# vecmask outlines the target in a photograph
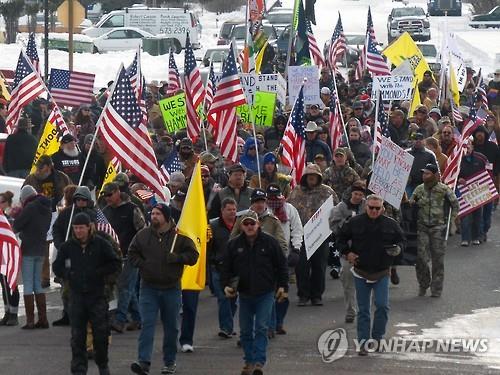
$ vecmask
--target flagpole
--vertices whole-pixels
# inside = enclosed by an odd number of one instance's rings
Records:
[[[262,188],[261,176],[261,172],[259,156],[258,144],[256,136],[255,121],[253,114],[253,102],[252,104],[248,104],[249,106],[249,115],[252,126],[254,141],[256,151],[257,167],[258,176],[259,184],[259,188]]]
[[[372,156],[372,171],[375,161],[375,156],[377,140],[377,125],[379,113],[379,101],[381,97],[380,98],[380,93],[377,89],[376,94],[376,101],[375,114],[374,133],[373,145]]]
[[[104,110],[107,106],[111,99],[120,73],[123,68],[123,62],[119,69],[109,94],[105,105],[99,117],[89,150],[84,163],[79,180],[77,187],[81,186],[83,181],[84,173],[87,167],[90,156],[96,141],[97,134],[101,125],[103,116],[105,112]],[[71,227],[71,224],[74,213],[75,204],[73,203],[68,225],[66,233],[65,240],[66,241],[68,240]],[[96,196],[96,200],[98,199]]]
[[[339,116],[341,120],[344,136],[345,136],[348,148],[351,149],[349,139],[346,128],[343,115],[340,104],[340,100],[337,88],[336,77],[335,73],[332,69],[331,71],[331,75],[332,74],[335,92],[336,96],[337,94],[337,99],[335,104],[339,113]],[[333,153],[336,150],[332,150]]]

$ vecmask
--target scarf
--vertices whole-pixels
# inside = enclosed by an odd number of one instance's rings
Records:
[[[267,203],[268,207],[272,210],[275,216],[283,223],[287,222],[288,220],[287,214],[285,208],[285,198],[282,196],[274,198],[268,198]]]

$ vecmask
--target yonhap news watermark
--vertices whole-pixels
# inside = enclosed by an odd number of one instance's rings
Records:
[[[348,339],[345,329],[341,328],[324,331],[318,339],[318,349],[324,363],[331,363],[345,356],[348,350],[350,341],[353,343],[352,347],[356,353],[363,349],[370,353],[398,353],[400,354],[409,353],[484,353],[488,351],[488,339],[484,338],[438,338],[434,339],[426,338],[416,338],[392,337],[379,340],[371,339],[368,340]]]

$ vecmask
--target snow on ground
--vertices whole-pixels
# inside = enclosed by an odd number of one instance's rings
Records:
[[[387,44],[387,31],[386,27],[387,17],[391,9],[395,6],[401,6],[401,3],[395,3],[389,0],[374,1],[370,0],[317,0],[316,5],[317,25],[312,27],[321,48],[330,37],[336,24],[339,9],[341,13],[345,32],[363,33],[366,28],[366,17],[368,5],[371,6],[377,40]],[[465,59],[471,61],[475,67],[482,67],[484,72],[489,73],[499,66],[500,61],[495,63],[495,59],[500,55],[500,45],[497,40],[500,33],[496,30],[492,31],[474,30],[468,27],[469,12],[468,4],[464,4],[463,17],[431,17],[432,40],[439,49],[444,31],[456,32],[464,55]],[[122,51],[103,54],[82,53],[74,55],[74,68],[77,71],[96,73],[96,87],[101,87],[114,78],[120,64],[129,65],[133,59],[134,51]],[[239,11],[229,13],[217,14],[198,8],[194,10],[198,13],[203,28],[201,42],[202,48],[194,53],[200,59],[203,55],[205,50],[216,45],[218,32],[222,23],[227,19],[244,18],[244,7]],[[143,52],[142,65],[144,74],[147,80],[166,80],[168,67],[168,55],[158,56],[152,56]],[[0,45],[0,53],[2,57],[0,68],[14,69],[17,61],[21,44],[14,45]],[[68,53],[61,51],[51,50],[49,53],[50,67],[67,69]],[[184,58],[183,53],[175,56],[177,65],[182,69]],[[426,0],[415,0],[410,3],[426,8]],[[294,0],[283,0],[283,6],[291,8]],[[39,53],[42,60],[43,52],[40,48]]]

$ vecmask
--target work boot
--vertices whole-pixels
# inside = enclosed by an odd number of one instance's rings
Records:
[[[390,279],[392,284],[394,285],[398,285],[400,283],[400,279],[398,273],[397,274],[397,269],[394,267],[391,268],[391,272]]]
[[[4,315],[3,317],[0,321],[0,326],[6,325],[8,324],[6,324],[9,318],[9,314],[8,310],[6,310]]]
[[[427,291],[427,288],[421,287],[419,287],[419,289],[418,296],[421,297],[425,296]]]
[[[59,319],[53,322],[52,325],[55,326],[69,326],[70,324],[70,322],[68,314],[64,311],[63,312],[63,316]]]
[[[25,295],[23,296],[24,300],[26,316],[26,324],[21,328],[24,329],[34,329],[34,296],[35,295],[31,294],[29,295]]]
[[[35,328],[40,329],[47,329],[49,328],[49,324],[47,319],[46,306],[46,297],[44,293],[39,293],[41,294],[35,294],[35,298],[38,314],[38,321],[34,326]]]
[[[254,367],[254,365],[249,363],[245,363],[245,364],[242,369],[240,374],[243,375],[252,375]]]
[[[7,320],[5,325],[8,326],[15,326],[19,325],[18,317],[17,313],[8,313],[8,320]]]
[[[256,363],[253,370],[252,375],[262,375],[264,374],[263,369],[263,365],[259,363]]]

